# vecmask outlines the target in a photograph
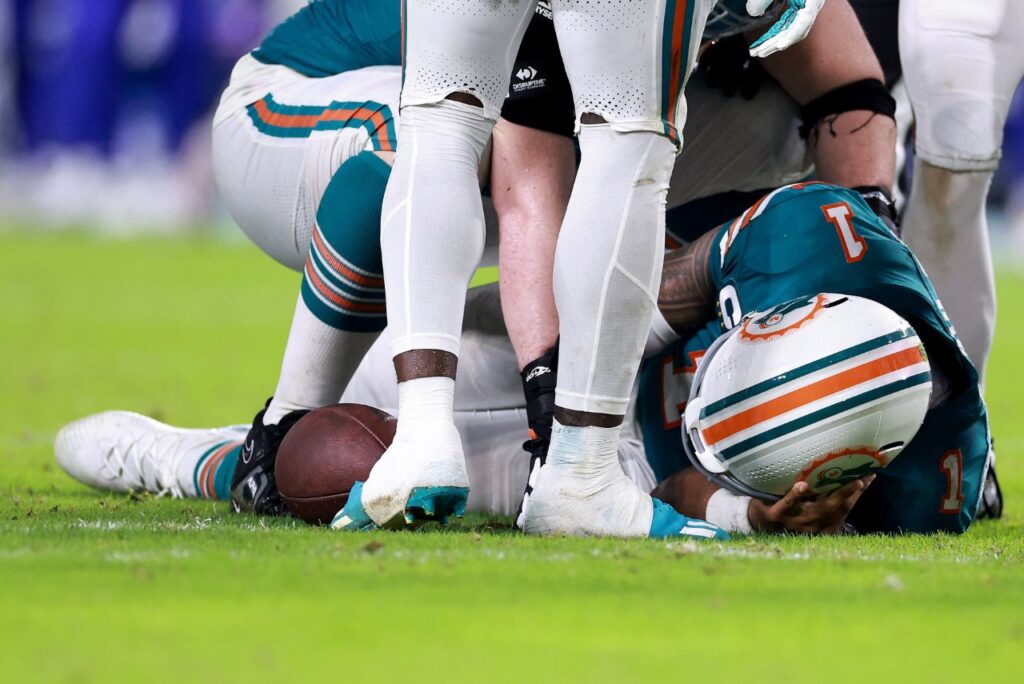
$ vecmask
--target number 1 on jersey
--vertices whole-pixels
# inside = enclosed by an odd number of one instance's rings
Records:
[[[963,466],[963,458],[962,453],[958,448],[947,452],[942,455],[939,466],[947,480],[947,488],[940,505],[940,512],[947,514],[960,514],[963,502],[962,484]]]
[[[854,263],[860,261],[866,253],[868,248],[866,241],[856,233],[853,223],[854,214],[850,206],[845,201],[833,204],[825,205],[821,207],[826,218],[836,229],[847,263]]]

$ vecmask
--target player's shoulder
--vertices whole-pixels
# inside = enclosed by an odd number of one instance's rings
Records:
[[[788,243],[792,241],[801,228],[809,230],[823,220],[823,210],[833,206],[846,205],[850,210],[851,215],[873,215],[856,192],[839,186],[815,181],[808,181],[782,186],[764,195],[732,221],[722,226],[719,248],[723,264],[734,243],[758,242],[756,238],[744,239],[752,233],[763,235],[768,233],[783,235]]]
[[[784,212],[791,209],[794,202],[805,203],[818,203],[822,205],[839,203],[843,202],[860,204],[863,200],[856,191],[840,186],[819,181],[804,181],[783,186],[768,194],[752,207],[754,214],[753,218],[773,212]]]

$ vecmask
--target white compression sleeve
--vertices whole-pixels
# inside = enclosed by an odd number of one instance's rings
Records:
[[[670,344],[680,339],[680,335],[674,330],[659,310],[655,308],[650,329],[643,353],[643,358],[648,358],[658,353]]]
[[[482,253],[484,242],[484,219],[478,180],[478,166],[494,122],[485,118],[480,108],[447,100],[438,104],[403,107],[399,135],[401,141],[384,200],[381,238],[389,329],[392,335],[392,354],[397,355],[413,349],[438,349],[458,354],[466,289]]]
[[[556,251],[554,282],[556,303],[560,319],[560,361],[556,404],[574,410],[620,415],[626,412],[630,390],[646,343],[659,288],[664,252],[664,205],[675,154],[674,144],[664,136],[647,132],[617,132],[607,125],[583,126],[579,135],[582,159]]]
[[[918,160],[915,164],[913,186],[903,223],[903,238],[918,258],[932,281],[942,303],[982,381],[994,333],[995,321],[995,283],[988,234],[985,204],[992,175],[991,171],[959,172],[943,169]]]

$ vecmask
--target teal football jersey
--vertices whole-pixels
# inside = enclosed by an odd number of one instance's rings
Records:
[[[951,383],[952,398],[930,412],[914,440],[880,476],[864,496],[849,519],[863,531],[963,531],[975,513],[989,447],[987,415],[978,390],[978,375],[964,352],[925,273],[911,252],[853,191],[817,182],[787,186],[767,195],[732,222],[717,228],[710,260],[711,276],[718,294],[718,317],[689,339],[675,343],[642,365],[637,409],[649,462],[659,480],[688,465],[681,443],[680,423],[696,362],[717,336],[738,324],[746,313],[766,309],[792,298],[826,292],[856,295],[880,302],[909,321],[921,337],[933,363],[938,362]]]
[[[314,0],[275,28],[252,54],[258,60],[264,63],[286,66],[309,77],[326,77],[365,67],[401,64],[401,0]]]

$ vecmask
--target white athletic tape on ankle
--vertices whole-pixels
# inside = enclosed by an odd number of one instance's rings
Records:
[[[555,463],[572,466],[584,470],[599,470],[614,462],[618,468],[618,446],[620,438],[621,426],[611,428],[566,426],[554,420],[552,431],[552,439],[547,459],[547,463]]]
[[[426,377],[399,383],[399,422],[398,429],[420,421],[438,421],[453,422],[454,384],[454,379],[443,377]]]

